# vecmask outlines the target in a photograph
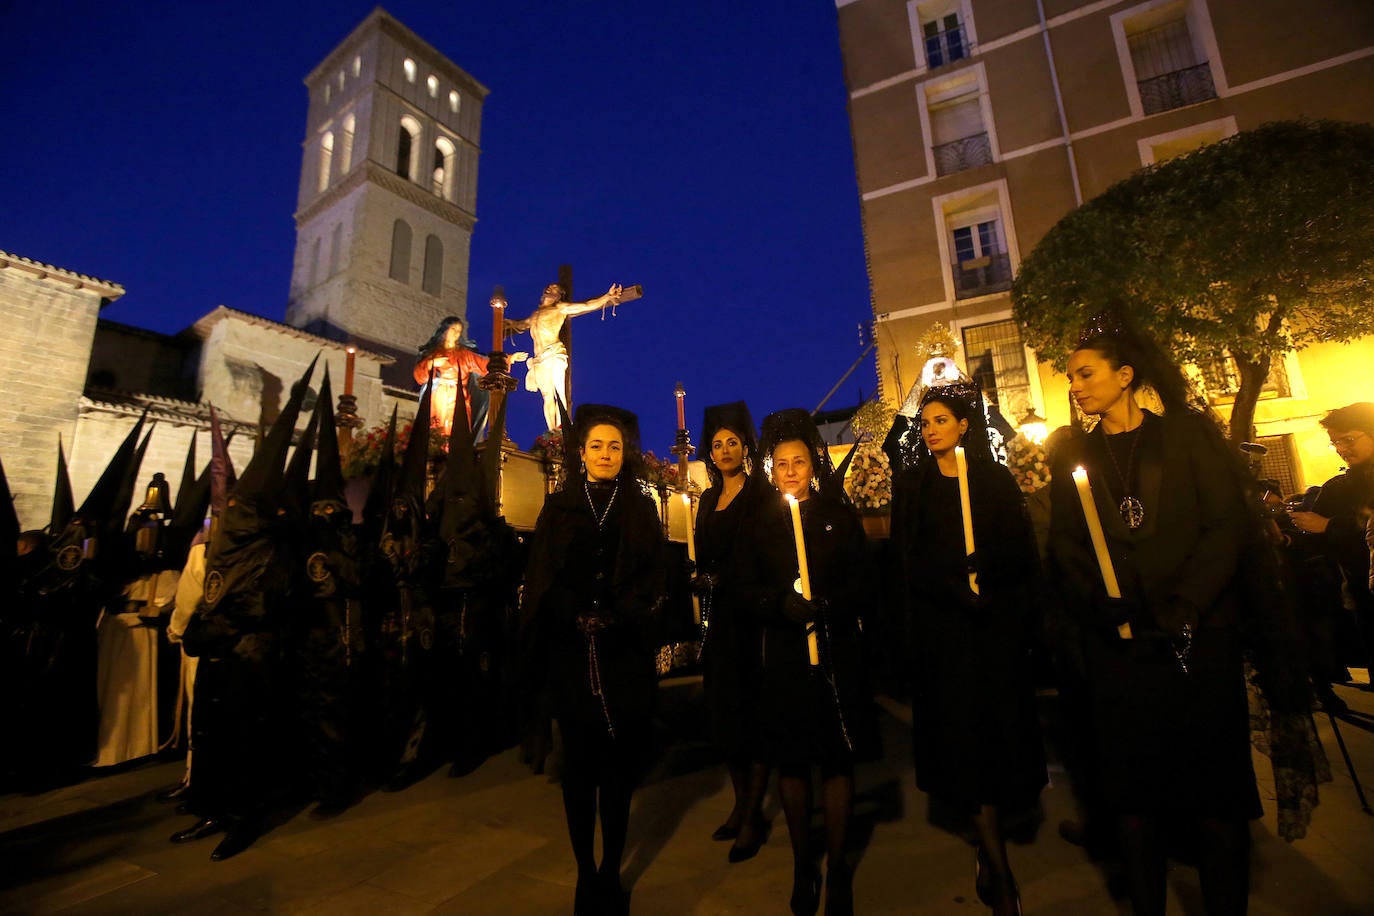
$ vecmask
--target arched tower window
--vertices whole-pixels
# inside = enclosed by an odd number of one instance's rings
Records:
[[[445,137],[440,137],[436,141],[433,153],[432,174],[432,193],[446,200],[450,200],[452,196],[453,170],[456,148],[452,141]]]
[[[432,295],[439,296],[442,290],[443,272],[443,246],[441,240],[433,234],[427,236],[425,244],[424,265],[422,284],[423,291]]]
[[[406,179],[413,179],[416,175],[418,163],[414,161],[418,151],[421,128],[420,123],[413,117],[406,115],[401,118],[397,154],[396,170],[397,174]]]
[[[406,285],[409,281],[409,272],[412,231],[408,224],[403,220],[397,219],[393,225],[392,242],[389,277]]]
[[[324,134],[321,141],[317,190],[324,191],[329,184],[334,148],[334,135],[331,131]]]
[[[356,116],[350,113],[344,118],[341,139],[339,174],[343,175],[347,174],[351,167],[351,160],[356,124]]]

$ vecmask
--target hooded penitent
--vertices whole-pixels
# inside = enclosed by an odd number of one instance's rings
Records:
[[[57,535],[65,529],[75,511],[74,498],[62,443],[59,436],[57,463],[55,475],[55,484],[48,529],[49,535]]]
[[[241,631],[269,625],[286,593],[286,570],[280,567],[278,532],[283,526],[278,512],[282,508],[284,483],[283,465],[315,363],[314,359],[301,378],[292,388],[286,404],[230,494],[207,551],[207,574],[198,635],[229,647]],[[196,645],[188,629],[188,652],[216,651],[214,646]]]

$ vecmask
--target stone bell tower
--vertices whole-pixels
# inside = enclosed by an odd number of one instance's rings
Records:
[[[413,354],[446,315],[465,313],[471,232],[474,228],[481,113],[488,89],[379,7],[305,78],[309,99],[296,218],[298,230],[286,323],[322,336],[355,342],[369,350],[398,356],[397,370],[408,377]]]

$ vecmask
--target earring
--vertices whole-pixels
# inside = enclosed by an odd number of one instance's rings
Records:
[[[810,481],[810,487],[813,491],[818,492],[820,488],[819,481],[816,477],[813,476]]]

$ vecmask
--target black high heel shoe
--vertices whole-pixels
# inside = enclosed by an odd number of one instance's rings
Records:
[[[995,903],[995,890],[994,886],[995,880],[990,867],[985,867],[983,853],[981,845],[975,845],[975,888],[978,898],[985,906],[992,908]]]
[[[852,880],[852,875],[846,867],[832,867],[828,869],[825,884],[825,916],[854,916]]]
[[[727,856],[729,862],[733,864],[749,860],[755,856],[766,841],[767,823],[761,817],[753,824],[753,835],[752,842],[746,843],[741,843],[737,840],[731,847]]]
[[[790,909],[793,916],[815,916],[820,904],[821,876],[816,868],[812,867],[803,872],[794,874],[794,879],[792,892],[789,902]]]

